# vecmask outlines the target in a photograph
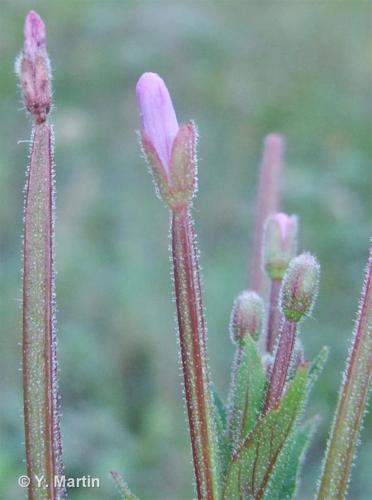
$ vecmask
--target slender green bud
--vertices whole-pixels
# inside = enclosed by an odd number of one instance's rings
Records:
[[[235,343],[240,343],[249,335],[256,341],[259,337],[263,328],[264,309],[263,302],[260,296],[256,293],[252,291],[244,291],[235,299],[231,315],[230,328],[231,339]]]
[[[319,285],[320,267],[318,262],[315,257],[308,253],[303,253],[291,261],[283,280],[280,299],[282,312],[288,321],[299,322],[305,316],[309,316],[314,305],[318,291]]]
[[[267,218],[265,226],[264,245],[263,249],[264,253],[263,257],[264,261],[264,266],[270,279],[275,280],[282,280],[291,259],[296,256],[297,248],[297,217],[293,215],[289,216],[283,213],[277,213]]]

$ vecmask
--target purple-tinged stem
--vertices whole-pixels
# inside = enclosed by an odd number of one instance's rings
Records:
[[[35,125],[27,184],[24,227],[23,318],[23,368],[25,433],[27,472],[30,479],[29,492],[29,499],[57,499],[63,497],[63,489],[56,486],[54,478],[62,473],[62,459],[58,412],[56,354],[55,332],[53,325],[54,316],[53,227],[53,193],[51,127],[47,122]]]
[[[52,138],[52,131],[47,119],[51,106],[51,81],[50,66],[46,45],[46,30],[44,22],[36,12],[30,11],[26,16],[24,28],[24,45],[16,65],[26,108],[30,113],[35,123],[33,132],[30,165],[27,178],[24,220],[23,316],[23,372],[25,436],[27,471],[29,479],[28,498],[32,500],[56,500],[64,497],[64,489],[56,479],[62,474],[62,450],[59,423],[56,348],[56,338],[54,324],[54,275],[53,262],[54,228],[53,213],[54,208]]]
[[[190,433],[198,499],[212,500],[218,498],[215,445],[212,408],[208,370],[206,346],[206,336],[204,322],[204,313],[202,304],[199,273],[192,220],[188,208],[172,212],[172,250],[175,293],[176,300],[180,343],[186,402]]]
[[[283,392],[292,355],[295,342],[297,327],[297,323],[285,319],[282,325],[281,333],[273,367],[264,407],[264,414],[278,406],[280,402]]]
[[[274,349],[276,340],[279,332],[281,314],[279,305],[279,301],[281,284],[281,280],[271,280],[270,300],[269,304],[268,323],[267,327],[266,344],[266,348],[267,352],[272,353]]]
[[[328,443],[321,480],[317,496],[318,500],[325,500],[331,498],[344,498],[346,494],[351,470],[363,418],[366,408],[372,375],[372,248],[371,246],[365,275],[365,279],[361,297],[358,315],[350,352],[348,358],[338,403]]]
[[[318,290],[320,267],[316,259],[308,253],[304,253],[292,259],[282,281],[282,285],[280,291],[280,308],[285,318],[282,323],[279,341],[276,350],[274,363],[264,406],[264,414],[277,407],[282,397],[293,352],[296,338],[297,329],[297,325],[302,319],[310,314],[314,305]]]
[[[282,169],[282,160],[284,145],[282,137],[277,134],[270,134],[265,139],[263,156],[260,169],[260,175],[256,207],[254,236],[253,243],[253,251],[250,266],[250,288],[258,293],[261,297],[265,298],[266,294],[268,280],[262,267],[262,250],[263,242],[264,224],[268,216],[273,213],[278,211],[279,207],[280,189],[280,180]]]

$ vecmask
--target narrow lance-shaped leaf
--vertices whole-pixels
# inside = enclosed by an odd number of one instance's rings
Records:
[[[322,500],[332,498],[343,499],[346,494],[352,465],[364,414],[366,409],[372,374],[372,246],[369,252],[369,258],[367,266],[358,315],[351,347],[346,365],[346,368],[328,444],[317,499]]]
[[[268,483],[276,465],[279,456],[288,439],[301,412],[306,394],[306,388],[308,369],[307,365],[301,365],[288,390],[278,408],[272,410],[258,422],[256,426],[246,439],[239,450],[234,455],[229,467],[223,493],[223,500],[252,497],[258,500],[263,497]]]
[[[232,342],[236,345],[236,349],[231,371],[231,380],[228,398],[228,425],[225,437],[227,454],[225,453],[221,462],[221,475],[224,480],[233,451],[237,450],[254,426],[259,416],[266,391],[266,378],[258,352],[257,342],[263,330],[264,310],[263,302],[259,295],[253,291],[246,290],[240,293],[236,298],[233,305],[230,321],[230,335]]]
[[[263,330],[264,310],[263,302],[257,293],[250,291],[243,291],[236,298],[233,305],[230,322],[230,334],[232,342],[236,344],[236,350],[232,369],[228,405],[228,439],[230,443],[230,452],[237,449],[253,427],[260,413],[264,397],[265,397],[266,379],[258,352],[257,342]]]
[[[217,451],[216,453],[219,464],[220,483],[221,483],[221,479],[226,471],[229,462],[231,457],[231,449],[228,435],[227,434],[227,420],[226,409],[224,404],[221,400],[216,390],[212,387],[212,392],[214,408],[215,426],[217,441]]]
[[[312,437],[315,431],[319,421],[319,417],[315,417],[295,430],[292,436],[287,442],[281,453],[277,464],[264,494],[264,500],[291,500],[295,497],[298,486],[301,467],[303,462]]]
[[[302,464],[308,447],[313,434],[319,421],[318,416],[314,418],[301,426],[295,428],[287,440],[285,445],[279,456],[273,472],[265,490],[264,500],[288,500],[295,498],[296,490],[299,484],[299,477]],[[328,355],[328,347],[323,347],[317,356],[311,363],[308,372],[305,394],[302,403],[302,409],[298,411],[300,415],[304,410],[311,390],[314,384],[325,365]]]
[[[237,449],[253,428],[258,418],[261,411],[265,396],[265,391],[267,382],[260,358],[257,351],[257,343],[249,336],[244,339],[241,349],[241,359],[237,368],[236,377],[230,404],[232,409],[231,420],[229,424],[230,443],[233,449]]]

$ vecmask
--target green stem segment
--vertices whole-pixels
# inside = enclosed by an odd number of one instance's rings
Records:
[[[372,374],[372,247],[371,249],[367,266],[364,284],[352,347],[347,361],[345,375],[331,432],[326,453],[323,471],[317,498],[321,500],[326,500],[332,498],[343,499],[346,495],[351,468],[360,431],[363,417],[366,407]]]
[[[51,129],[49,123],[35,124],[32,147],[30,167],[28,173],[24,226],[24,264],[23,287],[23,368],[25,435],[27,470],[30,479],[29,492],[29,499],[46,500],[62,498],[64,492],[55,486],[55,478],[62,473],[61,444],[59,426],[56,364],[53,299],[54,287],[53,262],[53,193]]]
[[[198,499],[207,500],[218,499],[218,486],[215,448],[216,444],[212,403],[208,370],[205,324],[201,293],[199,268],[192,219],[188,208],[172,212],[172,250],[175,292],[177,311],[182,364],[186,402]]]

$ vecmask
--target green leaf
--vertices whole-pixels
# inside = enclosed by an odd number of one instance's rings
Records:
[[[264,500],[283,500],[295,498],[295,492],[298,482],[300,469],[307,449],[311,439],[316,429],[318,419],[316,417],[294,430],[287,440],[287,442],[279,456],[275,467],[264,496]],[[315,382],[323,369],[328,357],[328,348],[323,346],[316,358],[312,362],[309,368],[307,383],[306,395],[302,403],[302,411],[303,411],[310,392]]]
[[[312,389],[313,385],[323,369],[325,365],[328,358],[329,353],[329,349],[327,346],[323,346],[320,351],[316,357],[312,362],[309,369],[308,392]]]
[[[257,343],[253,340],[251,336],[247,336],[244,340],[240,355],[237,353],[235,371],[230,402],[231,409],[229,427],[229,435],[232,442],[232,448],[235,449],[240,445],[254,427],[259,416],[262,408],[266,393],[266,385],[267,381],[257,349]]]
[[[271,411],[257,423],[254,429],[248,436],[238,451],[233,457],[228,470],[223,496],[224,500],[253,497],[257,500],[263,498],[267,486],[277,462],[278,458],[290,435],[301,411],[306,394],[308,367],[303,365],[299,369],[278,408]]]
[[[300,471],[304,458],[312,437],[318,424],[318,417],[314,418],[297,428],[288,440],[279,457],[271,478],[264,494],[264,500],[289,500],[295,497],[296,489],[298,485]]]
[[[227,432],[227,422],[226,409],[224,404],[220,398],[214,387],[212,387],[212,394],[214,407],[214,411],[216,424],[216,431],[218,443],[217,450],[219,464],[220,474],[224,477],[229,462],[231,458],[231,452],[228,439]]]
[[[123,500],[139,500],[129,489],[128,485],[127,484],[120,475],[120,474],[112,470],[111,474],[114,481],[117,487],[118,491],[120,495]]]
[[[224,404],[218,394],[214,387],[212,387],[212,394],[216,417],[217,422],[217,426],[221,431],[223,433],[225,432],[227,423],[226,409]]]

